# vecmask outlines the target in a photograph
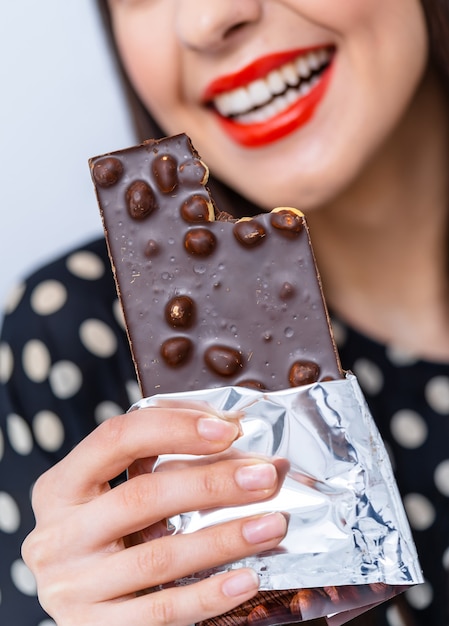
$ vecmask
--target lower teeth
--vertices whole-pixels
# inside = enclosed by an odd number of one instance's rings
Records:
[[[307,95],[310,91],[318,82],[321,74],[325,68],[322,68],[311,77],[306,81],[301,81],[296,88],[290,87],[287,91],[280,95],[273,96],[272,100],[266,104],[249,112],[230,118],[239,123],[248,125],[250,124],[261,123],[283,111],[301,97]]]

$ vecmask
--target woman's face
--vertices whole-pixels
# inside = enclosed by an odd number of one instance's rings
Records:
[[[427,35],[420,0],[184,0],[110,0],[114,29],[120,53],[131,80],[142,100],[167,134],[187,133],[202,156],[217,176],[266,209],[283,203],[307,209],[328,202],[355,182],[363,168],[391,134],[406,110],[421,80],[427,62]]]

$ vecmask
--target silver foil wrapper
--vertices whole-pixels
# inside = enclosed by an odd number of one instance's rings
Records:
[[[157,406],[167,399],[206,403],[218,411],[238,412],[241,416],[242,436],[233,444],[234,448],[245,454],[287,458],[290,467],[281,489],[275,497],[257,504],[183,513],[168,520],[176,533],[187,533],[228,520],[264,512],[282,511],[290,515],[288,533],[277,549],[178,581],[182,585],[215,573],[239,567],[252,567],[260,574],[261,590],[271,590],[379,583],[403,586],[424,582],[412,537],[387,453],[355,376],[348,373],[345,379],[319,383],[275,392],[265,392],[239,387],[227,387],[205,390],[152,396],[133,405],[132,409]],[[181,459],[187,462],[198,457],[165,455],[159,458],[158,464]]]

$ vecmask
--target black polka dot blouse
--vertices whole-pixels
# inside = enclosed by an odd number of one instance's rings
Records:
[[[21,543],[34,524],[30,503],[30,492],[37,477],[66,454],[103,420],[125,411],[140,397],[104,241],[99,239],[66,255],[36,272],[14,291],[6,303],[0,346],[0,625],[5,626],[51,626],[55,623],[43,612],[37,601],[35,580],[20,557]],[[356,374],[389,451],[417,546],[426,583],[406,591],[399,603],[387,604],[367,614],[360,623],[381,626],[449,626],[449,366],[415,360],[404,354],[376,343],[362,336],[335,319],[334,328],[343,366]]]

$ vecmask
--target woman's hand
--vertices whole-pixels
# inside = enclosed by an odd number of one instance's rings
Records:
[[[185,626],[228,611],[256,594],[258,589],[258,577],[252,570],[242,569],[215,576],[189,586],[173,587],[145,594],[141,592],[184,576],[275,547],[285,535],[287,523],[283,515],[278,513],[232,521],[191,534],[166,536],[162,521],[181,512],[260,501],[275,493],[281,480],[282,464],[271,463],[259,458],[250,459],[216,454],[228,449],[239,434],[239,424],[197,408],[181,408],[177,406],[143,409],[110,419],[99,427],[58,464],[43,475],[36,483],[33,494],[36,527],[23,544],[23,557],[37,579],[40,602],[60,626],[124,626]],[[159,454],[190,454],[215,455],[212,463],[151,473],[154,462]],[[111,490],[108,482],[130,467],[130,480]],[[137,544],[135,537],[140,535],[152,540]]]

